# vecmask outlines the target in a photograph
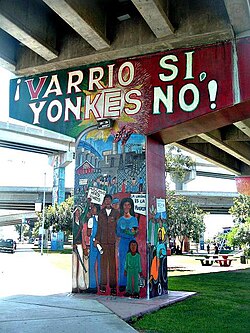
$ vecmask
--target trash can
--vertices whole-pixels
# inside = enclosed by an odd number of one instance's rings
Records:
[[[240,256],[240,263],[242,264],[246,264],[246,256],[242,255],[244,256]]]

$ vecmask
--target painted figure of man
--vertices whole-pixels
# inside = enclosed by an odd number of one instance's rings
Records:
[[[104,253],[101,256],[101,265],[100,288],[100,292],[105,293],[107,287],[108,281],[111,295],[116,295],[117,293],[116,286],[117,288],[116,269],[115,244],[116,244],[116,231],[117,221],[119,217],[119,212],[111,207],[112,199],[112,195],[106,194],[104,198],[104,206],[101,210],[99,215],[97,232],[96,234],[95,245],[100,244]],[[109,281],[108,280],[109,276]]]

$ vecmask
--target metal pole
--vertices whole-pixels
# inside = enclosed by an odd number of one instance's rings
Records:
[[[46,171],[44,174],[44,184],[43,199],[43,203],[42,220],[42,225],[41,232],[42,230],[41,246],[41,255],[43,255],[43,251],[44,239],[44,230],[45,214],[45,202],[46,186]]]

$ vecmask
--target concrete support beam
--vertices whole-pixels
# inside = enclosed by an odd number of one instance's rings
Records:
[[[96,50],[101,50],[109,47],[109,43],[106,37],[106,24],[105,15],[97,5],[97,2],[94,0],[90,1],[70,0],[42,0],[65,21],[83,38]]]
[[[233,145],[221,140],[220,134],[219,130],[216,130],[209,133],[207,133],[199,134],[198,136],[204,140],[219,148],[223,151],[236,158],[244,163],[248,165],[250,165],[250,153],[249,146],[244,143],[240,142],[234,142],[234,144]]]
[[[16,51],[18,46],[16,40],[7,34],[7,33],[0,29],[0,66],[11,72],[15,72],[16,62]]]
[[[166,5],[167,1],[157,0],[132,0],[133,3],[157,38],[162,38],[167,36],[173,33],[174,29],[168,17],[166,11],[165,13],[164,2]]]
[[[242,173],[242,166],[237,159],[213,145],[205,141],[202,143],[190,143],[188,138],[187,140],[177,141],[179,142],[174,143],[175,145],[185,149],[185,150],[198,156],[210,162],[231,172],[236,175],[241,175]]]
[[[250,143],[250,137],[238,128],[236,126],[230,125],[232,126],[226,126],[225,128],[221,129],[222,137],[223,141],[228,142],[233,144],[233,142],[243,142]],[[249,148],[250,150],[250,145]]]
[[[73,22],[69,21],[73,28],[76,26],[83,27],[82,19],[86,20],[87,28],[86,32],[89,28],[93,30],[93,34],[101,31],[105,37],[105,28],[107,23],[107,30],[111,43],[110,48],[103,49],[99,51],[90,46],[90,44],[64,22],[60,22],[59,27],[63,26],[63,32],[58,31],[58,44],[60,49],[60,53],[57,59],[47,62],[27,48],[22,48],[18,55],[16,73],[18,75],[28,75],[77,66],[128,57],[169,50],[177,48],[190,47],[215,43],[233,38],[233,30],[229,22],[228,16],[223,1],[216,1],[206,0],[200,1],[196,0],[176,1],[171,1],[171,19],[174,23],[176,28],[175,33],[171,33],[162,38],[157,38],[139,12],[134,7],[129,13],[131,17],[127,20],[122,21],[118,21],[116,9],[106,3],[106,1],[98,1],[102,6],[106,6],[109,10],[108,13],[111,18],[105,24],[105,10],[102,11],[94,5],[97,1],[87,0],[83,1],[73,0],[45,0],[51,7],[56,5],[60,8],[59,3],[63,3],[61,10],[64,9],[62,14],[66,16],[67,12],[64,8],[69,6],[74,15]],[[86,37],[91,41],[98,41],[95,34]],[[90,9],[85,13],[86,2]],[[76,18],[81,15],[81,25]],[[79,3],[79,8],[75,5]],[[91,6],[93,3],[94,11]],[[57,16],[58,20],[62,20]]]
[[[35,1],[27,1],[21,0],[17,1],[1,0],[0,5],[0,28],[2,29],[21,43],[38,54],[47,61],[54,59],[58,56],[58,52],[54,49],[55,43],[53,33],[55,36],[55,29],[51,29],[52,26],[49,18],[46,12],[36,5]]]
[[[236,36],[244,32],[248,31],[248,35],[250,33],[249,29],[250,25],[250,7],[249,0],[224,0],[225,5],[228,13],[231,24],[232,25],[235,32]]]
[[[234,127],[235,126],[241,131],[244,133],[250,138],[250,119],[245,119],[247,120],[241,121],[234,123]]]

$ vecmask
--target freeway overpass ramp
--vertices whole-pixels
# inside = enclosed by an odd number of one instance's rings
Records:
[[[27,220],[37,220],[37,216],[35,212],[23,212],[21,213],[15,214],[1,215],[0,218],[0,227],[12,225],[21,224],[25,218],[26,221]]]

